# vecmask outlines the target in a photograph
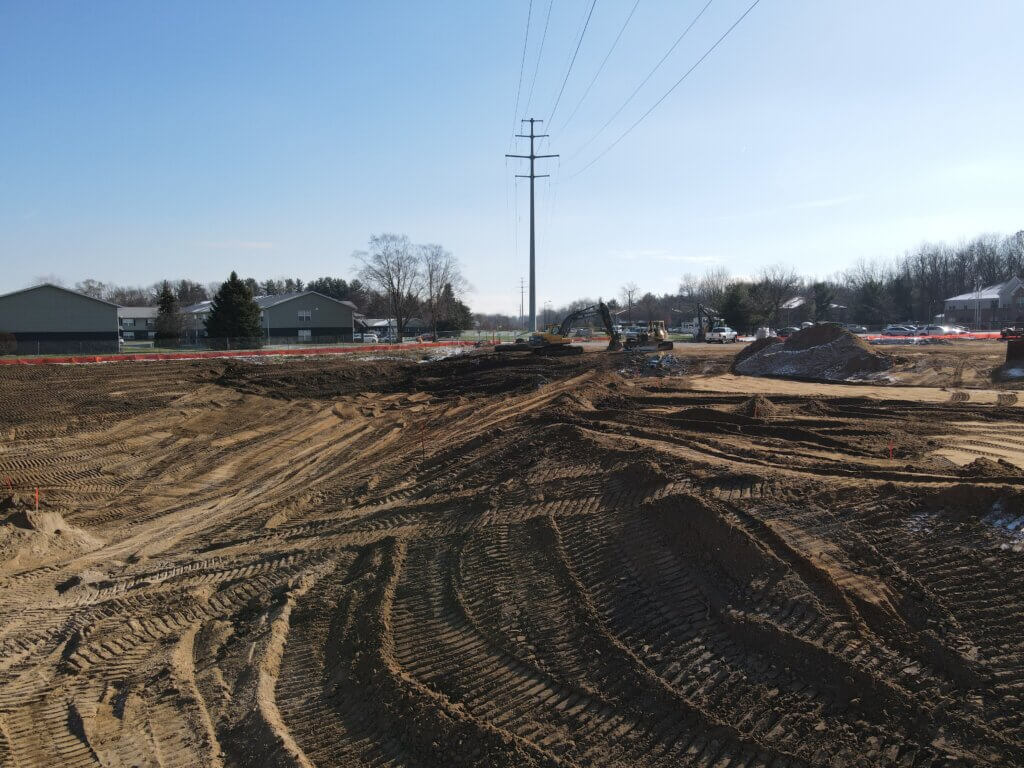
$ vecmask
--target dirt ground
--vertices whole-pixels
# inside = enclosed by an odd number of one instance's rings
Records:
[[[397,360],[204,361],[2,368],[0,378],[0,766],[1024,766],[1024,413],[1014,391],[989,381],[1004,352],[997,343],[882,349],[898,356],[893,385],[826,384],[728,375],[735,347],[678,346],[671,367],[652,369],[644,355],[594,353],[565,358],[477,353],[427,363]]]

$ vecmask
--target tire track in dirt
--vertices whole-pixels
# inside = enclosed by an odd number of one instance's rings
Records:
[[[17,481],[18,497],[3,499],[0,586],[0,765],[411,766],[417,765],[986,766],[1024,764],[1024,623],[1017,599],[1024,585],[1020,478],[1005,463],[962,468],[935,452],[943,446],[1012,458],[1022,440],[1018,410],[989,403],[870,399],[849,386],[814,396],[799,386],[752,407],[732,376],[723,392],[690,389],[682,378],[625,379],[616,358],[597,354],[557,361],[482,355],[440,364],[307,360],[256,364],[203,362],[0,370],[0,475]],[[42,510],[66,521],[58,531],[30,523],[23,489],[44,484]],[[87,552],[78,530],[100,542]]]

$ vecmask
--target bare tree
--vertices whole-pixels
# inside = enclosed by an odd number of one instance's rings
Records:
[[[697,292],[702,302],[706,305],[717,309],[721,303],[729,286],[733,281],[727,268],[723,267],[708,268],[697,284]]]
[[[385,295],[392,316],[395,320],[397,339],[401,341],[405,326],[419,302],[423,287],[422,274],[419,261],[406,235],[382,234],[371,237],[368,252],[357,252],[353,255],[362,265],[359,275],[361,280]]]
[[[627,309],[627,320],[632,323],[632,309],[640,289],[634,282],[630,282],[620,287],[620,296]]]
[[[82,294],[93,298],[106,300],[111,291],[114,286],[92,279],[86,279],[75,284],[75,291]]]
[[[457,259],[440,245],[429,244],[420,246],[419,251],[424,291],[434,339],[437,339],[438,318],[446,313],[450,308],[443,305],[457,298],[468,288],[468,284],[461,273]],[[450,286],[450,290],[446,290],[446,286]]]
[[[678,294],[681,299],[697,299],[699,280],[693,273],[685,273],[680,279]]]

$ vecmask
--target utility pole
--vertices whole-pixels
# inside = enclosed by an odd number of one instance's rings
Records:
[[[536,323],[536,295],[535,272],[535,198],[534,179],[548,177],[548,174],[539,175],[535,174],[535,160],[540,159],[558,157],[558,154],[546,155],[535,155],[534,139],[547,137],[547,134],[535,134],[534,129],[535,123],[542,123],[542,120],[530,118],[520,122],[530,122],[530,131],[528,135],[516,134],[516,138],[530,138],[530,155],[506,154],[506,157],[525,159],[530,160],[530,173],[526,175],[517,175],[517,178],[530,178],[530,272],[529,279],[530,283],[529,298],[530,319],[529,330],[535,332],[537,328]]]
[[[519,321],[521,324],[524,320],[524,305],[525,283],[524,278],[520,277],[520,284],[519,288],[520,292],[519,317]]]

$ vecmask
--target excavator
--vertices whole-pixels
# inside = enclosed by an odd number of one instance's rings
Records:
[[[572,344],[571,330],[573,323],[596,317],[600,319],[609,338],[608,351],[617,351],[622,349],[621,334],[615,329],[609,309],[604,302],[600,301],[598,303],[573,312],[566,316],[561,323],[548,325],[544,330],[535,332],[523,343],[497,345],[494,351],[518,351],[528,349],[538,354],[553,355],[574,355],[583,353],[583,348]]]

